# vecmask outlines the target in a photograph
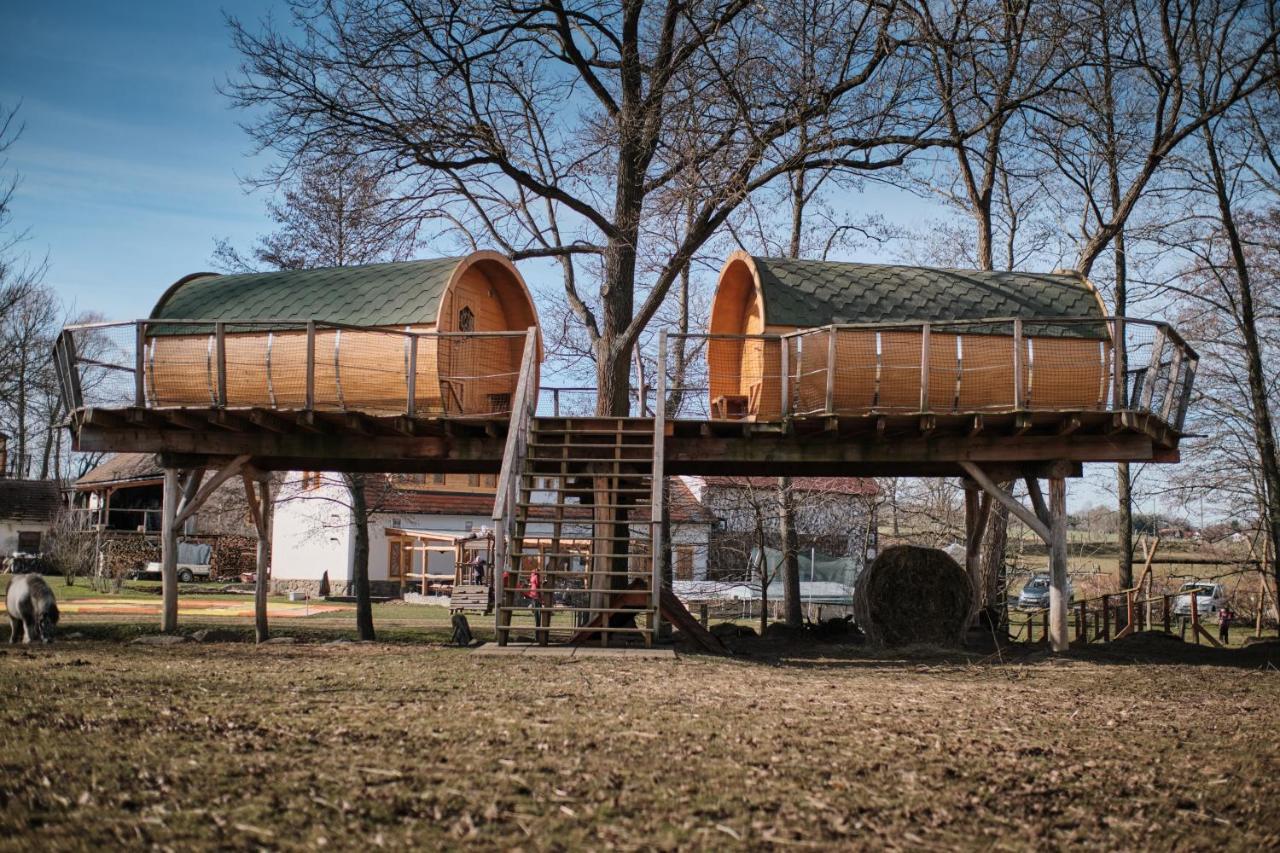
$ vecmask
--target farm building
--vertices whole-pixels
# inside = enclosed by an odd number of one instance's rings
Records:
[[[785,494],[792,507],[802,578],[850,585],[877,549],[875,498],[878,491],[874,480],[863,478],[793,478]],[[706,579],[726,581],[751,580],[760,555],[755,526],[759,523],[766,533],[765,556],[771,567],[779,563],[782,552],[780,528],[782,498],[776,477],[704,477],[688,478],[704,509],[718,520],[709,542],[710,559]]]
[[[0,559],[16,555],[33,556],[42,553],[44,541],[62,506],[62,502],[58,483],[52,480],[34,480],[0,477]]]
[[[231,275],[196,273],[179,280],[161,296],[141,333],[144,339],[144,395],[154,406],[258,406],[375,412],[411,412],[473,415],[508,411],[518,373],[526,329],[537,326],[536,308],[518,271],[503,255],[477,251],[467,256],[347,267]],[[479,332],[512,332],[510,336],[468,337]],[[194,321],[236,320],[230,325]]]
[[[163,487],[163,470],[151,454],[122,453],[113,455],[77,479],[72,488],[74,509],[82,515],[84,526],[100,527],[109,534],[140,533],[154,537],[160,534]],[[200,508],[187,519],[182,533],[189,536],[229,535],[256,537],[241,484],[233,480],[221,485]]]
[[[712,412],[720,415],[776,420],[784,409],[783,373],[788,379],[785,397],[789,412],[974,412],[1024,409],[1105,410],[1110,390],[1112,345],[1101,300],[1089,281],[1074,273],[1043,274],[942,269],[758,257],[737,251],[722,268],[712,308],[708,360]],[[1055,318],[1055,323],[1034,323],[1034,318]]]
[[[370,514],[370,582],[375,595],[394,597],[419,588],[421,573],[444,579],[455,574],[454,555],[448,547],[428,547],[428,541],[492,531],[496,481],[495,475],[465,474],[368,476],[366,490]],[[315,594],[326,571],[333,594],[346,594],[349,590],[355,538],[350,501],[344,484],[338,477],[296,472],[288,475],[278,492],[274,523],[271,580],[275,591],[301,590]],[[670,505],[674,566],[678,574],[705,575],[709,534],[716,521],[683,484],[671,490]],[[529,537],[551,541],[553,530],[551,506],[532,509]],[[565,517],[564,538],[590,538],[589,513],[571,512]]]

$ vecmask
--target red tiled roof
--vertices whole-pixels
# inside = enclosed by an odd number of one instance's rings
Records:
[[[431,491],[412,489],[394,488],[383,494],[370,495],[372,507],[375,512],[435,515],[474,515],[491,517],[494,506],[495,495],[475,492]]]
[[[827,492],[873,496],[879,493],[878,485],[874,479],[854,477],[798,477],[792,479],[792,488],[802,491]],[[744,487],[749,486],[756,489],[776,487],[777,477],[731,477],[720,476],[703,478],[708,487]]]
[[[676,523],[700,523],[711,524],[716,520],[715,516],[705,507],[699,501],[682,479],[678,477],[669,477],[667,481],[668,509],[670,520]]]

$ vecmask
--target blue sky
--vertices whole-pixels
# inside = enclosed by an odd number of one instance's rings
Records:
[[[9,154],[9,165],[23,175],[14,211],[15,225],[30,228],[29,252],[50,255],[49,283],[79,310],[94,310],[114,319],[146,315],[158,293],[182,275],[207,267],[214,236],[228,236],[243,245],[267,228],[262,194],[246,196],[237,177],[260,169],[263,162],[250,156],[251,144],[237,124],[239,117],[214,86],[237,66],[224,23],[224,11],[251,19],[262,15],[269,2],[185,3],[140,2],[106,3],[6,0],[0,18],[0,103],[21,102],[26,131]]]

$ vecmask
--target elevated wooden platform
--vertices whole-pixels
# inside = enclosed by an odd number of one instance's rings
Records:
[[[1180,434],[1152,414],[1133,412],[1045,412],[1041,411],[931,415],[876,415],[799,418],[783,423],[713,420],[667,420],[663,469],[665,475],[782,474],[819,474],[849,476],[963,476],[961,461],[980,462],[999,479],[1002,473],[1077,476],[1084,462],[1177,462]],[[167,467],[190,468],[214,458],[248,456],[258,470],[372,471],[402,473],[496,473],[501,466],[509,420],[505,417],[380,417],[367,414],[269,409],[161,409],[128,407],[121,409],[86,409],[73,414],[69,424],[77,450],[158,453]],[[630,418],[624,428],[652,436],[653,419]],[[618,418],[576,420],[609,432],[618,428]],[[539,418],[547,428],[565,419]]]

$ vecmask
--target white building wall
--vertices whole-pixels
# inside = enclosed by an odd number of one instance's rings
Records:
[[[369,567],[371,580],[386,580],[389,574],[389,551],[386,530],[390,528],[413,530],[423,530],[459,536],[487,527],[492,529],[493,520],[485,516],[394,513],[377,513],[370,519],[370,554]],[[428,574],[448,574],[453,572],[454,558],[450,553],[435,552],[429,554]],[[422,567],[422,553],[414,553],[414,572],[420,572]]]
[[[12,556],[18,550],[18,532],[37,531],[41,533],[41,547],[44,547],[44,539],[48,534],[50,524],[32,521],[16,521],[5,519],[0,521],[0,557]]]
[[[674,573],[678,567],[679,549],[686,549],[692,552],[693,580],[705,580],[707,575],[710,524],[688,524],[672,523],[670,527],[670,532],[672,555],[672,568]]]
[[[347,582],[350,578],[351,555],[354,543],[350,509],[345,502],[345,489],[338,485],[325,483],[314,489],[299,492],[296,473],[291,475],[279,492],[285,498],[274,503],[271,574],[273,580],[319,580],[326,570],[331,581]]]

